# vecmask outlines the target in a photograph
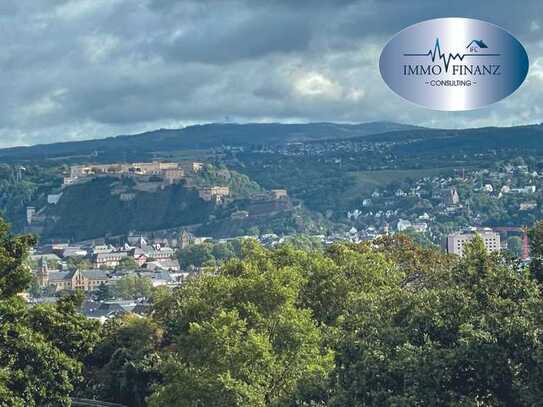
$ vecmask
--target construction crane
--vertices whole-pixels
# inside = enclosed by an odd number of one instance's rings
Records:
[[[523,232],[522,239],[522,254],[521,256],[522,260],[527,260],[529,257],[529,243],[528,232],[528,228],[529,227],[525,226],[522,229],[522,234]]]

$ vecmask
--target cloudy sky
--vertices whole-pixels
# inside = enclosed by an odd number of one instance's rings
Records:
[[[357,122],[387,120],[441,127],[471,127],[489,125],[510,125],[541,122],[543,105],[543,7],[540,0],[507,1],[365,0],[78,0],[0,0],[0,146],[23,145],[133,133],[159,128],[176,128],[195,123],[226,121],[248,122],[265,121],[303,122],[312,121]],[[522,87],[512,96],[488,108],[462,113],[434,112],[412,105],[390,91],[381,79],[378,70],[378,58],[382,47],[394,33],[409,25],[430,18],[451,16],[474,17],[498,24],[514,34],[526,46],[530,59],[530,73]]]

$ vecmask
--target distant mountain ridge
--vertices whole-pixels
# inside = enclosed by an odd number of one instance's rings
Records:
[[[491,150],[502,151],[543,152],[543,125],[539,124],[507,127],[488,127],[465,129],[423,129],[417,132],[409,131],[401,131],[394,133],[371,135],[363,140],[373,142],[393,141],[399,143],[393,150],[404,154],[431,155],[436,155],[449,152],[480,153],[485,153]]]
[[[182,129],[161,129],[134,135],[123,135],[99,139],[0,149],[0,161],[6,162],[50,160],[71,158],[78,159],[94,156],[92,160],[107,162],[121,159],[126,161],[151,160],[155,152],[169,152],[187,150],[207,150],[223,146],[242,146],[264,144],[285,144],[299,142],[320,142],[349,139],[372,143],[396,143],[394,150],[402,153],[433,154],[451,151],[483,152],[490,149],[514,149],[520,151],[543,151],[543,125],[537,124],[509,127],[492,127],[460,129],[434,129],[388,122],[375,122],[355,124],[324,123],[291,124],[273,123],[224,124],[215,123],[190,126]]]
[[[164,151],[198,149],[207,149],[224,145],[277,144],[326,139],[338,139],[360,137],[382,133],[391,132],[423,129],[420,127],[389,122],[375,122],[356,124],[322,123],[293,124],[269,123],[227,124],[214,123],[190,126],[180,129],[161,129],[134,135],[123,135],[101,139],[57,143],[0,149],[0,160],[34,160],[60,158],[65,156],[86,155],[97,152],[102,156],[117,155],[121,153],[148,153],[156,151]]]

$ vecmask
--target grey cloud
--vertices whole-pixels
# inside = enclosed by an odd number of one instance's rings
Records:
[[[334,121],[398,120],[417,124],[452,127],[483,125],[506,125],[541,121],[543,73],[543,15],[539,0],[530,0],[516,6],[507,1],[483,2],[458,1],[449,3],[424,0],[413,2],[401,0],[275,0],[47,0],[3,0],[0,6],[0,146],[106,136],[222,119],[227,116],[243,121],[267,120]],[[473,112],[453,114],[426,111],[402,100],[388,89],[379,76],[377,62],[380,49],[390,36],[404,27],[425,19],[445,16],[462,16],[480,18],[499,24],[514,34],[528,47],[534,73],[513,96],[491,107]]]
[[[174,41],[167,47],[166,52],[181,61],[194,60],[203,62],[218,63],[230,62],[250,58],[256,58],[278,52],[283,52],[287,53],[306,49],[310,40],[310,26],[297,16],[287,15],[276,15],[271,18],[260,13],[260,15],[248,16],[238,23],[231,26],[223,22],[221,18],[208,19],[205,23],[191,29]]]

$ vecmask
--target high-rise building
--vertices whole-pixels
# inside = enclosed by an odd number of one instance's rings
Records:
[[[501,245],[500,238],[500,234],[489,229],[482,229],[480,230],[475,230],[471,231],[459,232],[448,235],[447,240],[447,249],[448,253],[455,254],[461,256],[463,255],[465,245],[472,240],[477,233],[482,239],[486,248],[490,252],[500,251]]]
[[[27,225],[31,225],[35,214],[36,214],[36,208],[34,207],[30,207],[30,206],[26,208],[26,217]]]

